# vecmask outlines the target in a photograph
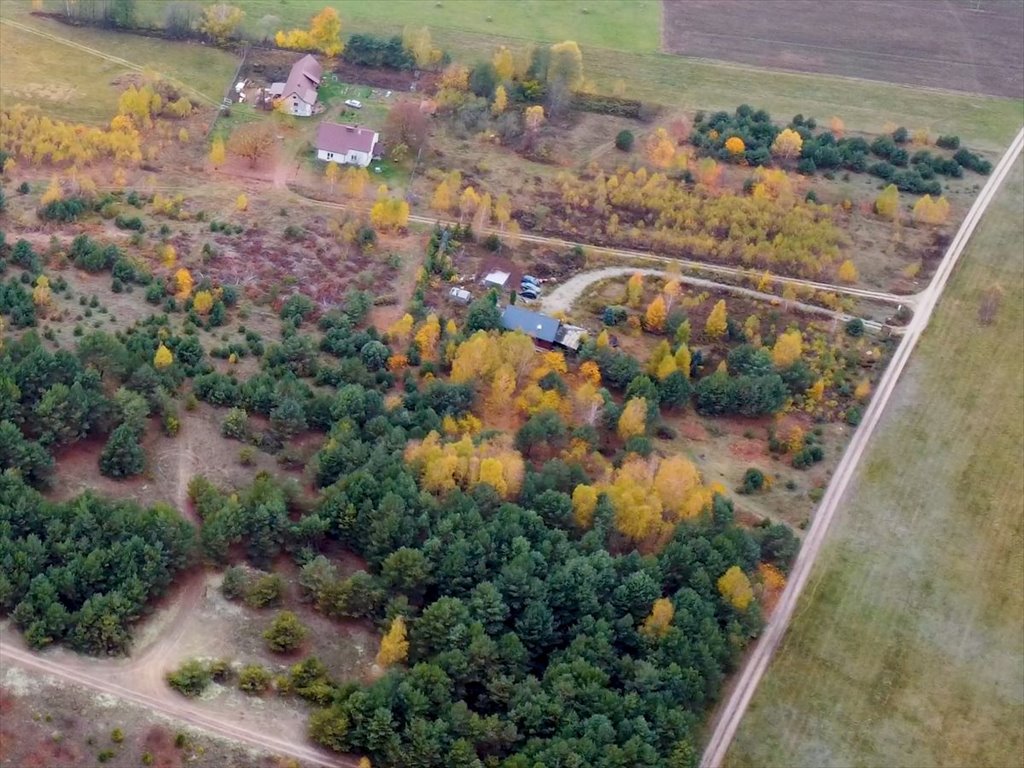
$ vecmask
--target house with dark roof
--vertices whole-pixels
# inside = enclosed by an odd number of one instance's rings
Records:
[[[548,349],[553,346],[558,334],[561,323],[558,319],[522,308],[510,304],[504,309],[501,319],[502,327],[509,331],[520,331],[531,337],[538,346]]]
[[[367,167],[373,158],[379,141],[379,134],[372,130],[351,125],[323,122],[318,127],[315,143],[318,159],[341,164],[350,164]]]
[[[292,66],[286,83],[273,83],[270,88],[270,92],[285,113],[297,116],[310,117],[313,113],[317,98],[317,90],[320,84],[322,75],[322,67],[311,54],[306,54]]]

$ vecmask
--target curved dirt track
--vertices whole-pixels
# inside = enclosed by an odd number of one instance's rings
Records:
[[[157,697],[113,682],[108,677],[100,677],[64,664],[51,662],[43,656],[15,648],[5,643],[0,645],[0,658],[6,663],[14,663],[37,672],[59,678],[145,707],[151,710],[218,735],[281,755],[292,757],[325,768],[359,768],[356,759],[333,755],[315,747],[245,728],[217,714],[200,710],[190,702],[175,694]]]
[[[179,645],[203,599],[207,585],[206,571],[196,568],[180,576],[169,597],[173,601],[160,621],[155,639],[136,654],[124,659],[107,659],[82,656],[57,649],[41,654],[30,652],[15,631],[0,628],[0,667],[11,663],[117,697],[221,736],[281,755],[297,758],[309,764],[331,768],[357,768],[358,762],[352,758],[333,754],[309,743],[300,719],[288,722],[276,721],[272,736],[257,722],[248,727],[238,721],[246,715],[220,706],[187,699],[169,687],[165,680],[165,673],[182,660]],[[188,481],[195,469],[196,457],[191,448],[192,436],[186,431],[178,455],[176,501],[180,515],[197,523],[190,511],[187,493]]]
[[[721,709],[701,761],[701,768],[720,768],[744,713],[777,648],[784,636],[834,517],[876,427],[917,342],[927,326],[934,309],[965,246],[1000,185],[1024,147],[1023,127],[1001,159],[961,225],[929,285],[921,294],[917,310],[889,366],[883,375],[863,420],[836,469],[832,480],[816,512],[791,573],[789,581],[762,636],[757,642],[734,685],[730,696]]]
[[[558,286],[541,300],[541,307],[544,312],[551,314],[569,311],[585,290],[598,281],[637,273],[648,276],[670,276],[669,272],[659,269],[620,267],[607,267],[577,274]],[[743,287],[720,283],[710,280],[685,276],[674,275],[680,282],[714,290],[721,290],[762,301],[782,303],[806,313],[821,315],[834,318],[844,322],[853,319],[852,315],[797,301],[787,301],[771,294]],[[865,325],[877,330],[882,324],[872,321],[864,321]]]

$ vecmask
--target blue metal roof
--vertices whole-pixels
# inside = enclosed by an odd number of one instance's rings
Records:
[[[507,330],[518,330],[536,339],[547,342],[554,342],[561,322],[555,318],[511,305],[506,307],[502,315],[502,326]]]

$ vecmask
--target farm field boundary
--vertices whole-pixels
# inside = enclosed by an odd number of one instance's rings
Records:
[[[790,580],[765,631],[741,671],[731,695],[721,710],[705,751],[701,765],[705,768],[717,768],[721,765],[742,718],[776,650],[782,641],[824,542],[826,535],[888,402],[907,363],[968,240],[1024,146],[1024,129],[1022,129],[1006,152],[965,219],[923,297],[916,314],[881,381],[862,422],[841,461],[816,513],[812,524],[790,576]]]

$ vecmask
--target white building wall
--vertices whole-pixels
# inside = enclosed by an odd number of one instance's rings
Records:
[[[320,148],[317,153],[317,158],[322,161],[335,162],[341,164],[350,164],[364,167],[368,167],[372,159],[368,153],[353,151],[343,155],[330,152]]]

